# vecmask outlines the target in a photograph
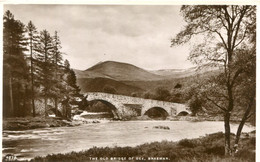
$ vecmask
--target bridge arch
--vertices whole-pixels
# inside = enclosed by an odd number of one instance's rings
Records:
[[[177,116],[186,116],[190,113],[187,111],[182,111],[178,112]]]
[[[94,99],[90,100],[86,100],[89,102],[93,102],[98,101],[102,103],[108,107],[109,107],[109,108],[111,111],[115,119],[116,119],[120,118],[118,112],[118,107],[113,104],[113,103],[103,99]]]
[[[146,110],[143,115],[146,115],[151,118],[164,118],[164,119],[168,116],[170,115],[165,108],[157,106],[153,106],[155,107],[152,107]]]

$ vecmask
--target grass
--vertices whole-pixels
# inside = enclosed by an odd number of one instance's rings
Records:
[[[99,159],[102,157],[104,161],[108,161],[112,157],[123,157],[126,159],[132,158],[134,162],[140,157],[146,160],[150,157],[168,157],[169,161],[184,162],[224,162],[250,162],[255,161],[255,137],[250,137],[241,139],[240,144],[240,149],[236,155],[231,157],[225,157],[223,143],[224,145],[224,134],[221,132],[208,135],[204,137],[195,139],[184,139],[177,142],[173,142],[167,141],[148,143],[134,147],[102,147],[100,148],[94,147],[88,150],[79,152],[73,152],[65,154],[57,154],[49,155],[45,157],[37,157],[31,161],[63,161],[89,161],[91,157]],[[106,156],[108,159],[104,159]],[[234,138],[234,135],[231,136]]]

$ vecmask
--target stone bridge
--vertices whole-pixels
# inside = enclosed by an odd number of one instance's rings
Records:
[[[177,103],[161,101],[157,100],[147,99],[135,97],[126,96],[122,95],[118,95],[106,93],[96,92],[89,92],[84,94],[87,95],[87,101],[94,101],[92,100],[100,101],[104,103],[113,107],[112,111],[114,115],[118,117],[119,118],[130,116],[142,116],[149,110],[153,108],[162,110],[168,113],[166,116],[175,116],[181,114],[179,113],[183,113],[190,114],[191,113],[189,109],[186,105]]]

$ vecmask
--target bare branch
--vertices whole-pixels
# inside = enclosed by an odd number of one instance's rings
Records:
[[[222,35],[216,30],[214,31],[212,31],[218,34],[221,39],[223,44],[224,44],[225,48],[228,49],[227,45]]]
[[[206,95],[206,98],[210,101],[216,106],[220,109],[225,112],[226,111],[227,111],[225,108],[219,105],[214,101],[208,97]]]
[[[243,10],[241,12],[241,16],[239,18],[238,22],[234,25],[235,33],[234,38],[233,36],[233,41],[231,49],[233,49],[234,51],[235,45],[235,44],[237,37],[240,27],[240,23],[241,23],[244,16],[247,10],[247,7],[243,8]],[[236,26],[236,30],[235,28]]]
[[[227,9],[227,7],[223,7],[223,8],[225,12],[224,11],[225,17],[226,19],[229,25],[230,25],[230,21],[231,17],[228,12]]]
[[[211,59],[209,58],[210,61],[221,62],[225,63],[225,60],[223,59]]]
[[[250,118],[252,117],[250,116],[252,116],[256,113],[254,112],[253,112],[247,116],[246,119],[246,120]]]
[[[220,18],[222,25],[226,28],[224,29],[228,30],[228,28],[224,22],[224,21],[221,16],[218,17]]]
[[[243,37],[241,39],[234,47],[235,48],[243,41],[246,35],[247,30],[247,26],[243,34]]]
[[[243,72],[243,69],[241,68],[237,70],[232,80],[230,85],[231,85],[232,88],[233,86],[235,82],[235,81],[239,75],[240,74]]]

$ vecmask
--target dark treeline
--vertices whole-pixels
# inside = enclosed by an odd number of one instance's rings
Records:
[[[52,109],[56,115],[60,108],[65,106],[74,99],[72,98],[79,96],[80,89],[76,84],[76,77],[74,72],[71,68],[68,60],[63,61],[63,54],[60,50],[62,47],[57,30],[52,36],[47,30],[38,31],[34,24],[30,21],[26,26],[20,21],[15,19],[13,14],[9,10],[5,12],[3,19],[3,65],[3,116],[8,117],[33,116],[42,115],[48,116],[48,111]],[[62,115],[66,117],[68,116],[63,113],[67,110],[62,110]]]

